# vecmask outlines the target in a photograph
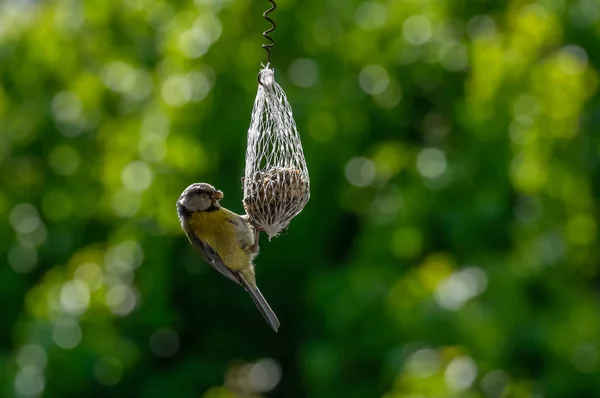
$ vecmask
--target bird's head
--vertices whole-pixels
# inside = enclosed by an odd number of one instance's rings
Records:
[[[223,198],[224,194],[220,191],[215,189],[212,185],[205,183],[194,183],[186,188],[180,196],[177,202],[177,206],[182,208],[188,212],[208,211],[213,209],[215,210],[220,208],[219,200]]]

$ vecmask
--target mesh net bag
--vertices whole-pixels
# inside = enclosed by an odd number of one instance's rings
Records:
[[[290,221],[304,208],[309,199],[309,176],[300,139],[290,106],[283,90],[274,80],[274,70],[267,65],[260,72],[258,90],[253,109],[248,135],[245,172],[243,180],[244,196],[243,203],[250,220],[255,227],[267,233],[271,239],[289,226]]]

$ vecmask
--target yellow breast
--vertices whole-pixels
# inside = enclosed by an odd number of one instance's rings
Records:
[[[229,215],[221,209],[211,212],[197,212],[192,214],[190,222],[192,228],[198,238],[205,242],[213,248],[221,258],[226,266],[232,269],[241,271],[251,267],[251,257],[241,249],[236,230],[235,225],[229,221]]]

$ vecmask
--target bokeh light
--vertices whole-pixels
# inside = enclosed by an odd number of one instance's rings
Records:
[[[85,396],[234,398],[238,397],[549,398],[600,396],[600,324],[598,298],[600,136],[600,2],[596,0],[418,1],[277,1],[270,64],[293,109],[311,179],[311,200],[280,237],[260,240],[260,252],[254,260],[257,284],[282,323],[279,334],[272,334],[243,288],[223,277],[204,261],[182,231],[175,204],[183,189],[194,182],[209,182],[225,193],[221,205],[243,215],[241,178],[244,170],[248,124],[258,86],[257,73],[267,60],[262,32],[272,26],[261,17],[270,3],[244,0],[198,0],[176,3],[158,0],[52,1],[5,0],[0,3],[0,202],[0,299],[5,308],[0,323],[0,396],[24,398]]]

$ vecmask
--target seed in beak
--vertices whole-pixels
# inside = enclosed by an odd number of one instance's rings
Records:
[[[222,192],[223,191],[217,190],[219,191],[215,191],[215,193],[213,195],[213,199],[218,200],[222,199],[224,196]]]

